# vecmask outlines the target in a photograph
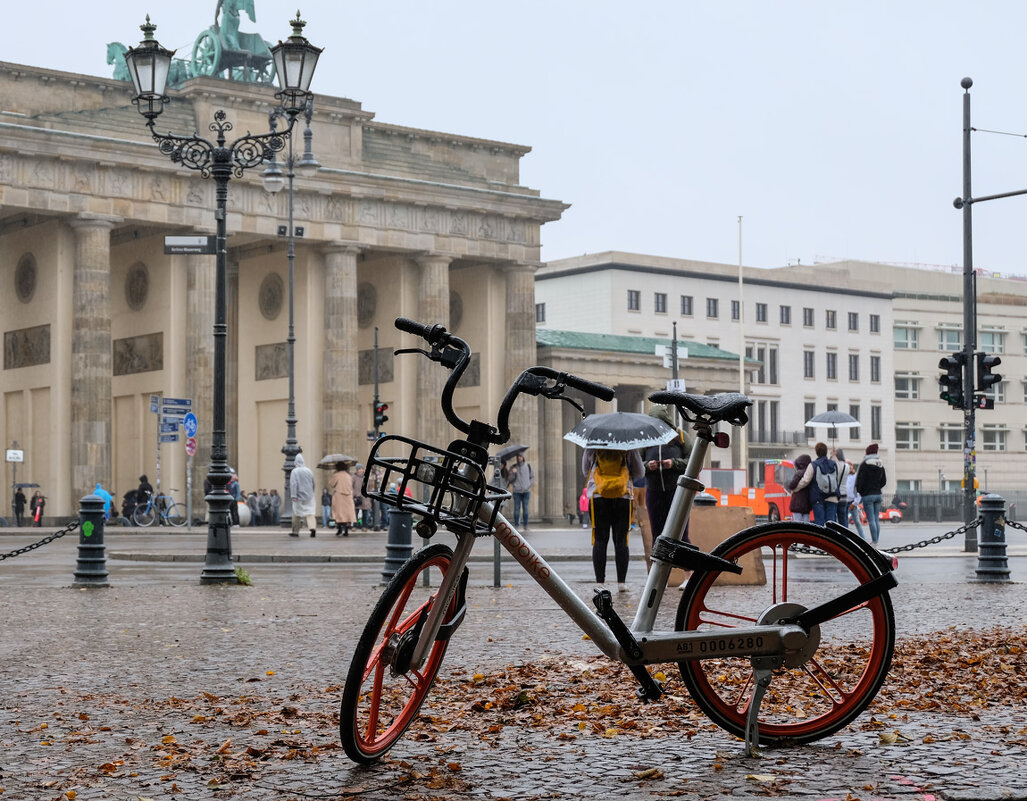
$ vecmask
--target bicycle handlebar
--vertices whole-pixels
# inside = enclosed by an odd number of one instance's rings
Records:
[[[404,317],[395,319],[396,329],[419,336],[431,345],[431,352],[418,349],[399,349],[395,353],[418,352],[452,370],[441,396],[441,404],[447,420],[457,429],[481,445],[506,443],[510,438],[509,417],[515,398],[522,393],[566,400],[582,410],[574,401],[563,394],[565,387],[570,387],[608,402],[616,393],[611,387],[576,376],[541,366],[529,367],[516,379],[507,391],[501,404],[496,426],[476,421],[466,422],[453,409],[453,396],[457,383],[470,360],[471,352],[469,345],[462,339],[450,333],[440,324],[427,325]]]

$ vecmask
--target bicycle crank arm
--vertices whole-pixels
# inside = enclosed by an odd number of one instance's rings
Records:
[[[800,626],[807,631],[823,623],[859,606],[897,586],[897,580],[892,572],[888,572],[830,601],[807,610],[789,620],[781,622],[793,623]]]

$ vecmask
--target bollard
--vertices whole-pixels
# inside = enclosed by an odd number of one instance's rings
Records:
[[[78,558],[72,586],[76,588],[89,587],[110,587],[106,565],[104,539],[104,499],[91,493],[80,500],[80,538],[78,546]]]
[[[981,528],[979,541],[978,564],[976,571],[978,582],[991,583],[1009,582],[1010,571],[1008,565],[1004,527],[1005,500],[997,494],[986,494],[981,499]]]
[[[412,513],[407,511],[400,511],[395,509],[390,512],[386,548],[385,566],[382,572],[382,583],[388,583],[402,564],[408,559],[412,552]]]

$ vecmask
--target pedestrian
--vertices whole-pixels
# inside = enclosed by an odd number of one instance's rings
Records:
[[[25,495],[21,487],[17,487],[14,497],[13,506],[17,527],[22,527],[24,520],[24,512],[27,500]]]
[[[353,477],[349,470],[349,462],[338,462],[335,468],[335,472],[329,482],[329,487],[332,493],[332,514],[336,527],[336,536],[348,537],[350,527],[356,520],[356,514],[354,502],[354,484]]]
[[[882,491],[887,482],[886,471],[878,455],[879,447],[877,443],[871,443],[866,449],[864,459],[856,470],[855,490],[861,496],[871,536],[872,544],[877,545],[880,537],[880,514],[883,498]]]
[[[363,487],[365,469],[362,464],[357,464],[353,478],[353,490],[354,504],[356,515],[356,524],[359,529],[370,528],[370,522],[369,518],[370,514],[371,501],[369,497],[364,494]]]
[[[633,480],[646,474],[637,450],[624,451],[586,448],[582,456],[581,469],[588,482],[588,494],[591,500],[593,525],[592,534],[592,559],[596,582],[601,585],[606,581],[607,548],[612,535],[613,540],[618,591],[627,591],[626,576],[630,556],[628,542],[628,533],[630,521]]]
[[[153,487],[150,483],[146,474],[139,476],[139,484],[136,491],[136,504],[145,506],[154,492]]]
[[[313,473],[305,464],[302,454],[296,454],[295,463],[290,475],[290,493],[292,505],[291,531],[290,536],[297,537],[302,522],[309,529],[310,537],[316,537],[315,496],[314,492],[315,486]]]
[[[239,478],[233,467],[228,466],[228,470],[231,475],[228,483],[226,487],[227,492],[233,498],[230,508],[231,524],[235,526],[240,526],[238,505],[242,494]]]
[[[326,484],[321,495],[322,521],[323,527],[328,528],[328,525],[331,513],[331,495]]]
[[[101,482],[97,482],[93,493],[103,499],[104,505],[104,512],[105,520],[109,520],[113,501],[113,497],[110,492],[103,488]]]
[[[838,484],[839,498],[836,511],[837,515],[837,521],[848,528],[849,508],[848,483],[848,479],[851,473],[851,466],[845,458],[843,450],[839,448],[835,450],[834,458],[838,466],[839,475]]]
[[[856,473],[850,462],[848,465],[849,469],[846,484],[847,507],[846,514],[847,520],[851,519],[860,538],[866,540],[866,536],[863,529],[860,519],[860,509],[861,497],[855,488],[855,483]]]
[[[809,454],[801,454],[794,461],[795,472],[788,485],[791,495],[789,506],[793,521],[800,522],[809,522],[812,507],[809,495],[809,485],[812,480],[813,472],[811,465],[812,459]]]
[[[590,506],[587,483],[582,489],[578,502],[578,518],[579,522],[583,528],[589,528],[589,519]]]
[[[243,493],[245,502],[250,512],[250,527],[256,527],[260,523],[259,502],[257,491],[251,491],[249,494]]]
[[[39,490],[36,490],[30,502],[30,509],[35,527],[41,527],[46,500]]]
[[[823,527],[827,521],[836,521],[839,495],[839,472],[837,463],[828,456],[828,446],[822,442],[818,442],[815,446],[816,459],[812,462],[813,478],[809,484],[810,498],[815,524]]]
[[[509,483],[509,488],[513,495],[514,507],[514,514],[513,521],[514,527],[524,531],[528,531],[528,513],[531,488],[534,484],[535,478],[532,466],[526,461],[523,452],[516,455],[514,464],[508,467],[506,476]]]
[[[272,525],[279,526],[281,521],[280,517],[281,499],[276,489],[272,488],[269,493],[270,514],[271,516]]]
[[[632,481],[632,530],[636,523],[641,535],[646,563],[646,569],[649,570],[651,566],[651,554],[653,538],[653,532],[646,501],[647,483],[646,475],[644,475]]]
[[[676,430],[676,436],[666,444],[651,446],[646,449],[642,458],[645,467],[646,489],[646,505],[652,532],[655,537],[662,535],[666,521],[677,485],[678,478],[685,473],[692,444],[691,438],[683,431],[676,428],[670,407],[660,404],[655,404],[650,408],[649,415],[662,421]],[[686,542],[690,542],[687,524],[682,538]]]
[[[267,489],[261,489],[258,496],[258,505],[261,525],[265,526],[269,526],[273,525],[273,520],[271,499],[271,495]]]

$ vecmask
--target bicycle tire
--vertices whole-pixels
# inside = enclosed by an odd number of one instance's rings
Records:
[[[349,668],[340,708],[340,738],[345,751],[353,762],[368,764],[377,761],[392,747],[413,721],[436,677],[448,644],[448,638],[434,642],[421,671],[405,670],[394,676],[396,658],[400,649],[394,648],[404,633],[410,632],[430,607],[436,596],[420,585],[424,570],[435,568],[445,573],[450,569],[453,552],[447,545],[435,544],[423,549],[411,557],[398,569],[372,611],[360,637]],[[457,598],[455,593],[443,622],[448,622],[456,612]]]
[[[186,523],[186,519],[184,511],[180,505],[173,502],[168,508],[164,516],[168,524],[174,527],[183,527]]]
[[[138,526],[147,527],[151,526],[154,522],[156,518],[156,513],[154,505],[149,503],[141,506],[137,506],[133,512],[133,520]]]
[[[837,596],[880,575],[881,571],[864,542],[806,522],[783,522],[756,526],[735,534],[712,551],[719,557],[738,560],[745,568],[742,579],[758,570],[751,555],[756,550],[766,573],[767,584],[744,587],[733,581],[727,590],[715,584],[720,572],[697,572],[688,580],[677,612],[676,629],[728,630],[733,627],[752,625],[766,608],[777,603],[798,603],[808,608]],[[808,743],[830,735],[852,722],[873,700],[888,675],[896,637],[893,606],[887,592],[847,611],[816,627],[820,639],[816,650],[802,666],[776,668],[760,708],[759,727],[760,745],[784,745]],[[695,702],[713,722],[742,739],[753,687],[753,671],[748,657],[679,662],[682,679]],[[805,560],[790,549],[795,544],[823,550],[826,555]]]

